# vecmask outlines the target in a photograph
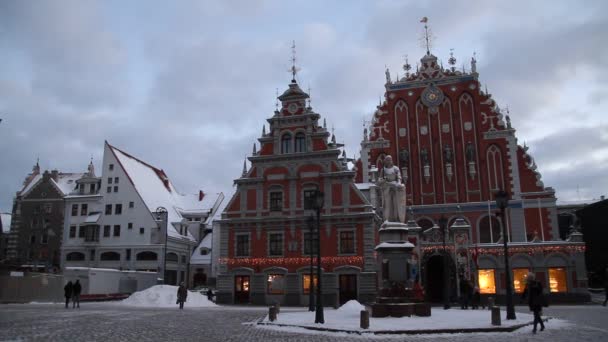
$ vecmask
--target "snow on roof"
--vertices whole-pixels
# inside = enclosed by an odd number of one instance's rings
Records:
[[[0,220],[2,227],[2,231],[3,233],[7,233],[10,231],[11,221],[12,215],[8,213],[0,213]]]
[[[150,211],[154,211],[161,206],[168,210],[168,232],[169,236],[180,238],[184,238],[184,236],[179,234],[172,224],[181,222],[182,218],[181,212],[197,212],[207,210],[210,204],[213,205],[215,196],[207,195],[204,197],[210,197],[207,201],[203,197],[203,201],[199,201],[199,195],[185,195],[179,194],[163,170],[150,165],[113,146],[109,145],[118,160],[134,186]],[[188,232],[188,239],[195,241],[194,237]]]
[[[76,187],[76,180],[82,178],[86,173],[59,173],[57,179],[53,181],[61,191],[62,191],[63,195],[67,195],[73,191]]]
[[[88,215],[85,220],[84,223],[97,223],[101,215],[101,213],[99,212],[93,212]]]
[[[22,188],[21,194],[25,194],[26,193],[37,183],[42,179],[42,175],[41,174],[37,174],[27,183],[23,189]]]
[[[212,246],[212,233],[208,233],[203,239],[194,251],[191,257],[190,264],[209,264],[211,260],[211,253],[210,253]],[[205,248],[208,252],[205,256],[200,254],[201,248]]]
[[[376,246],[375,250],[382,249],[390,249],[395,248],[399,249],[406,248],[413,248],[415,247],[412,243],[408,242],[383,242]]]
[[[369,190],[372,184],[373,185],[375,184],[373,183],[355,183],[355,186],[360,190]]]

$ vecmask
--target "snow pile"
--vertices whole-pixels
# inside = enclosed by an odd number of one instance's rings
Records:
[[[177,293],[178,287],[169,285],[156,285],[145,290],[133,293],[132,295],[121,302],[124,305],[140,307],[160,307],[162,308],[169,307],[173,308],[178,307],[176,303],[177,299]],[[214,307],[218,305],[208,300],[207,297],[197,292],[189,291],[185,305],[185,307]]]
[[[365,310],[365,307],[356,300],[350,300],[344,304],[338,309],[336,310],[344,314],[350,314],[359,315],[361,310]]]

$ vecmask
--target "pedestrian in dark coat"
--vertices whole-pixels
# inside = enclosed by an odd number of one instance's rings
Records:
[[[213,292],[211,288],[208,288],[208,289],[206,293],[207,297],[209,301],[212,301],[213,296]]]
[[[522,295],[522,299],[528,298],[528,302],[530,310],[534,313],[533,329],[533,333],[536,333],[537,329],[537,324],[540,323],[540,331],[544,331],[545,326],[542,320],[541,315],[542,307],[546,304],[546,300],[545,296],[543,292],[543,287],[540,282],[535,280],[534,274],[530,272],[527,277],[527,282],[526,287]]]
[[[470,294],[470,288],[468,280],[467,280],[463,278],[460,281],[460,287],[461,305],[461,309],[468,309],[469,300]]]
[[[68,282],[64,287],[65,304],[65,308],[68,308],[69,302],[72,295],[73,289],[73,285],[71,281],[68,281]]]
[[[479,308],[480,302],[481,301],[479,287],[475,286],[473,290],[471,305],[472,305],[472,309],[476,309],[475,310]]]
[[[177,301],[180,306],[180,309],[183,309],[184,305],[185,300],[186,302],[188,292],[183,282],[182,282],[179,287],[177,293]]]
[[[73,286],[73,291],[72,298],[73,308],[77,307],[78,308],[79,308],[80,298],[80,296],[82,288],[80,283],[79,282],[77,279]]]

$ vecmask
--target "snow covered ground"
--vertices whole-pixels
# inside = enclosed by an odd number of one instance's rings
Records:
[[[145,290],[134,293],[129,297],[120,302],[123,305],[141,307],[156,307],[165,308],[169,307],[173,308],[177,307],[176,301],[177,299],[177,286],[165,285],[156,285]],[[193,292],[189,291],[185,305],[185,307],[216,307],[217,305],[207,299],[207,297],[197,292]]]
[[[293,312],[283,312],[279,314],[276,321],[270,323],[267,316],[263,323],[342,330],[353,331],[392,331],[417,330],[475,329],[496,328],[491,323],[491,313],[487,310],[469,310],[433,308],[431,317],[420,317],[416,316],[397,318],[390,317],[384,318],[374,318],[370,316],[370,327],[366,330],[360,328],[360,312],[365,307],[353,299],[338,309],[324,309],[325,324],[314,324],[315,313],[307,311]],[[532,314],[517,313],[517,320],[507,320],[505,311],[501,311],[502,327],[506,327],[528,323],[533,321]]]

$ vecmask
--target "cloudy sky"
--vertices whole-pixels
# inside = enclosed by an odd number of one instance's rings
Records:
[[[345,142],[348,156],[358,155],[364,120],[369,119],[383,91],[385,64],[394,75],[401,72],[405,54],[413,65],[425,52],[420,43],[422,29],[419,19],[427,15],[435,40],[431,51],[446,63],[452,47],[460,65],[476,51],[480,79],[502,108],[508,106],[520,143],[526,142],[542,173],[545,185],[554,187],[560,200],[592,199],[608,193],[608,43],[608,2],[604,1],[400,1],[111,1],[32,1],[0,0],[0,157],[0,211],[10,211],[12,198],[39,155],[41,168],[78,172],[84,171],[91,155],[99,168],[105,140],[165,170],[181,192],[195,193],[199,189],[232,194],[232,180],[240,175],[243,159],[250,151],[266,120],[274,110],[276,89],[282,92],[290,81],[289,66],[291,40],[296,40],[300,85],[311,88],[313,106],[334,128],[339,141]]]

